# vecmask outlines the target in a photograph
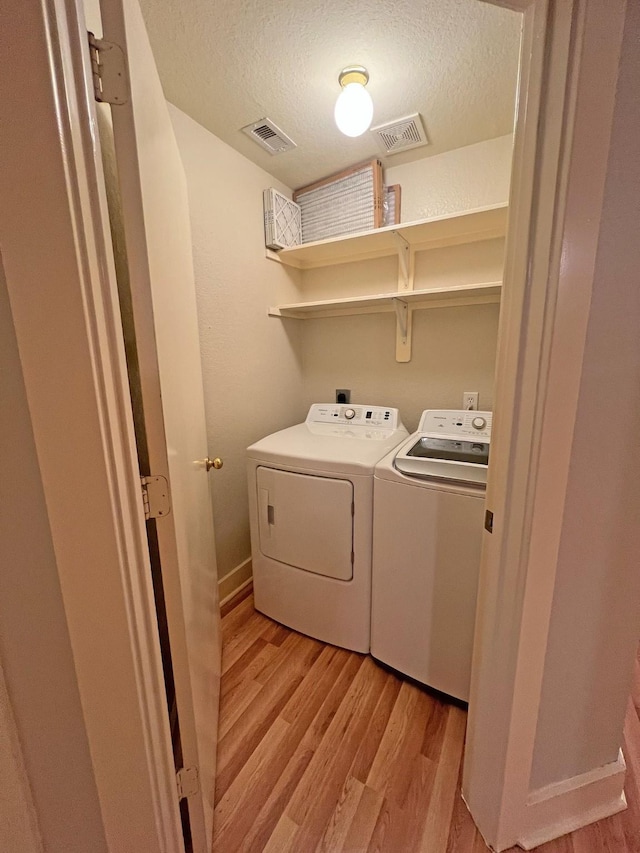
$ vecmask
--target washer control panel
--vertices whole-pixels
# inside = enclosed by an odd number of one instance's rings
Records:
[[[312,404],[306,419],[306,424],[329,423],[391,430],[399,428],[400,423],[398,409],[356,404]]]
[[[445,410],[425,410],[421,417],[418,431],[432,436],[439,435],[450,437],[481,437],[486,441],[490,441],[492,420],[492,413],[487,411]]]

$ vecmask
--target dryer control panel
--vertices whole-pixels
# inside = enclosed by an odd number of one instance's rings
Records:
[[[307,424],[329,423],[391,430],[397,429],[401,424],[398,409],[356,404],[312,404],[306,419]]]

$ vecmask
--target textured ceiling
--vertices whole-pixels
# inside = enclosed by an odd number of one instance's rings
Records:
[[[337,76],[345,65],[363,64],[371,73],[368,87],[374,102],[374,126],[417,112],[421,113],[431,145],[382,159],[385,165],[395,165],[506,134],[512,130],[521,15],[477,0],[361,0],[351,4],[332,0],[140,0],[167,99],[213,133],[293,189],[380,153],[370,132],[354,140],[343,136],[333,122],[333,107],[339,91]],[[297,143],[298,148],[272,157],[241,132],[241,127],[268,116]]]

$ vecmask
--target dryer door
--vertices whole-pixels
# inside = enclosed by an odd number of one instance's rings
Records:
[[[260,550],[267,557],[303,570],[342,580],[351,580],[353,573],[353,485],[350,481],[296,473],[258,466],[257,478]]]

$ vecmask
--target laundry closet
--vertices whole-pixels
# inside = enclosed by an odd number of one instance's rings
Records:
[[[170,115],[188,181],[209,453],[223,458],[224,467],[211,473],[220,598],[227,599],[252,576],[246,448],[265,436],[303,421],[312,403],[331,402],[338,387],[351,389],[351,403],[397,408],[409,433],[417,429],[421,412],[427,408],[460,409],[465,390],[479,393],[479,408],[491,411],[513,138],[508,134],[402,165],[385,164],[385,182],[403,187],[402,216],[397,239],[389,233],[371,234],[349,259],[350,238],[330,240],[332,256],[313,259],[313,248],[303,246],[276,254],[265,247],[262,192],[270,186],[290,197],[292,189],[238,153],[177,108],[170,105]],[[324,632],[322,624],[306,627],[283,616],[278,621],[316,637],[365,652],[369,646],[370,572],[358,607],[349,607],[349,629],[362,628],[367,637],[345,640]],[[469,661],[465,662],[462,687],[438,680],[440,688],[467,699]],[[403,330],[392,294],[404,297],[411,313]],[[279,586],[276,596],[281,602],[296,597],[295,587],[286,597]],[[335,617],[339,602],[326,596],[329,612]],[[471,636],[473,619],[464,632]],[[303,600],[309,604],[313,589]]]
[[[262,191],[270,186],[290,197],[293,190],[233,149],[171,104],[169,109],[186,174],[189,193],[209,447],[224,460],[224,468],[215,474],[213,493],[218,566],[223,598],[250,577],[249,540],[244,449],[260,437],[303,420],[311,403],[333,401],[336,388],[350,388],[353,401],[398,408],[409,431],[415,430],[424,408],[461,408],[463,391],[478,391],[481,409],[491,409],[513,136],[507,134],[396,166],[392,157],[383,159],[385,183],[402,187],[401,225],[421,220],[444,220],[410,228],[399,243],[359,245],[347,262],[350,241],[332,240],[334,251],[329,257],[310,258],[304,246],[277,255],[265,248]],[[399,291],[438,290],[411,303],[410,345],[404,347],[404,361],[397,360],[399,321],[392,300],[367,302],[365,298]],[[405,259],[399,245],[409,243]]]
[[[474,92],[459,115],[442,108],[422,118],[432,141],[397,158],[385,157],[374,185],[396,186],[394,225],[274,251],[267,241],[263,195],[268,187],[290,198],[301,184],[320,179],[319,168],[346,168],[374,153],[372,139],[344,140],[328,118],[335,140],[335,159],[303,160],[306,172],[283,166],[296,151],[257,157],[244,135],[231,134],[231,145],[216,136],[198,105],[173,106],[171,74],[162,81],[163,52],[154,45],[153,28],[130,7],[128,23],[102,18],[107,32],[117,45],[131,27],[136,50],[129,52],[133,111],[99,110],[104,163],[111,189],[110,220],[123,297],[125,338],[135,339],[141,368],[128,364],[135,408],[138,384],[145,412],[136,425],[139,455],[147,442],[152,449],[139,471],[150,474],[148,501],[157,475],[166,471],[173,503],[150,518],[171,512],[175,520],[158,521],[158,534],[169,530],[158,563],[151,559],[155,590],[167,589],[167,621],[173,671],[192,680],[195,727],[188,724],[191,711],[189,684],[176,680],[175,703],[178,718],[181,759],[199,768],[203,797],[189,802],[192,822],[207,837],[212,823],[213,753],[207,746],[216,718],[215,629],[200,637],[196,628],[216,622],[215,594],[224,602],[249,581],[255,567],[255,607],[280,622],[323,641],[366,653],[371,645],[373,466],[392,445],[367,456],[367,475],[336,525],[351,541],[342,548],[345,576],[333,577],[336,567],[317,566],[311,582],[306,552],[297,576],[303,596],[280,576],[287,560],[276,547],[271,563],[279,579],[274,597],[325,603],[312,627],[260,602],[255,534],[255,507],[249,513],[245,450],[260,438],[302,421],[311,403],[330,402],[338,388],[349,389],[352,404],[393,411],[404,423],[392,444],[414,432],[424,409],[461,409],[464,394],[473,394],[480,415],[491,411],[507,219],[520,16],[468,1],[466,45],[476,44],[476,24],[484,17],[484,38],[491,41],[494,16],[504,27],[497,40],[505,63],[483,63],[479,77],[501,103],[500,116],[485,121],[490,97],[472,84],[468,62],[461,82],[449,68],[449,86]],[[460,672],[460,685],[404,667],[383,638],[378,659],[466,702],[468,696],[476,581],[469,582],[464,613],[448,609],[449,619],[465,623],[461,668],[456,662],[444,666]],[[208,503],[203,492],[210,483],[216,544],[205,553]],[[126,221],[135,222],[143,207],[146,243],[131,241]],[[148,408],[164,419],[167,446],[149,426]],[[143,165],[133,183],[123,178],[138,151]],[[134,265],[149,252],[149,281]],[[240,120],[226,102],[219,109],[234,126]],[[204,412],[196,412],[201,365]],[[139,341],[151,336],[158,360]],[[251,96],[243,106],[242,123],[254,108]],[[431,86],[438,86],[438,64],[433,65]],[[482,531],[474,511],[474,543]],[[481,129],[468,135],[474,113]],[[131,294],[133,323],[128,318],[127,289]],[[475,545],[471,550],[474,571],[480,559]],[[157,63],[165,93],[153,77]],[[151,52],[146,45],[145,22],[150,31]],[[213,578],[214,555],[217,563],[218,589]],[[413,95],[422,87],[417,71]],[[306,128],[298,128],[301,149]],[[333,534],[320,526],[319,538]],[[431,515],[440,515],[438,497]],[[340,482],[341,495],[352,487]],[[155,4],[145,6],[152,19]]]
[[[491,409],[511,163],[521,15],[472,0],[456,11],[456,34],[446,12],[415,2],[402,7],[314,10],[302,4],[295,16],[276,5],[195,24],[187,8],[183,26],[169,35],[167,16],[153,0],[143,0],[141,7],[165,92],[188,185],[209,449],[225,463],[212,480],[218,570],[222,599],[251,575],[244,449],[262,436],[303,420],[312,402],[331,402],[337,388],[351,388],[352,401],[398,408],[409,431],[415,430],[424,408],[461,408],[463,390],[478,391],[480,409]],[[269,186],[291,198],[293,190],[372,157],[382,157],[385,184],[401,186],[401,224],[449,216],[450,228],[411,232],[381,249],[378,244],[357,248],[360,260],[345,262],[338,238],[334,255],[315,259],[304,254],[281,261],[265,248],[262,192]],[[353,61],[368,65],[375,126],[419,109],[429,145],[383,157],[370,131],[355,140],[342,135],[333,122],[339,68]],[[412,309],[411,340],[400,362],[397,358],[398,321],[393,305],[339,306],[297,311],[283,306],[392,293],[398,290],[450,290]],[[210,76],[228,87],[223,100],[215,100],[205,79],[200,92],[186,78],[198,66],[191,54],[213,49],[204,33],[209,26],[213,38],[227,39],[224,63]],[[240,130],[266,115],[294,139],[299,148],[270,156]],[[286,43],[292,54],[282,55],[278,71],[260,63]],[[317,163],[302,161],[306,148],[318,152]],[[299,74],[283,79],[305,51]],[[462,88],[474,86],[474,103],[467,103]],[[233,68],[245,56],[245,70],[238,79]],[[452,289],[485,284],[472,294]],[[324,118],[318,108],[328,97],[330,110]],[[468,211],[492,209],[467,221]],[[211,129],[217,122],[224,128],[218,136]]]

